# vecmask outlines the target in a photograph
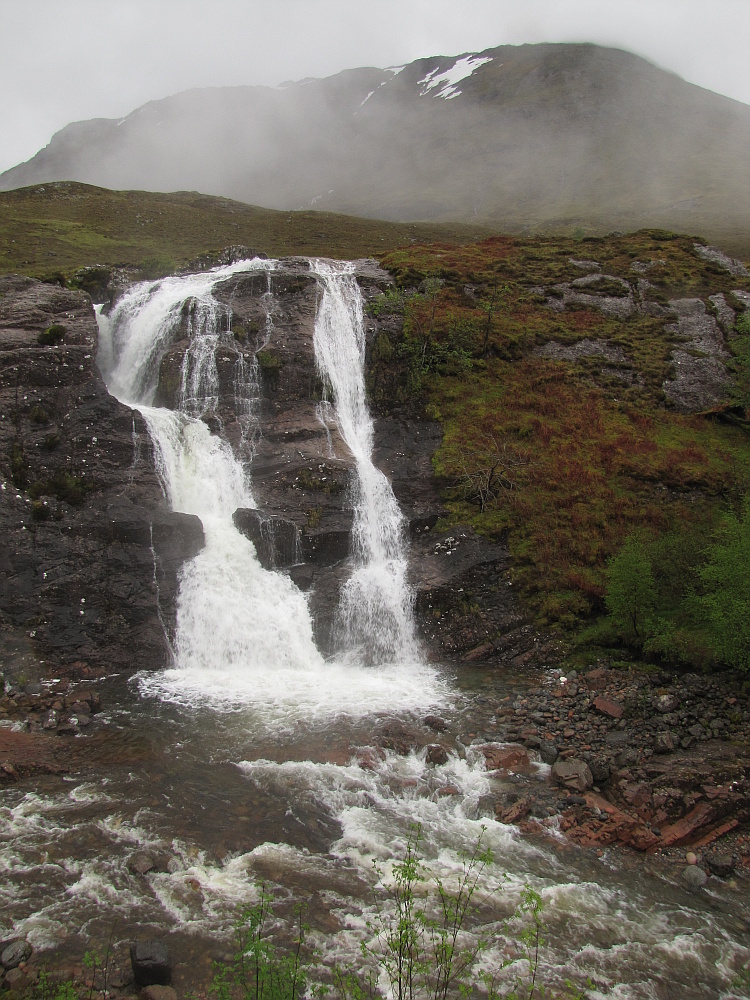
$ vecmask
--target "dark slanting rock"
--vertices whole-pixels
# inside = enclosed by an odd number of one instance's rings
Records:
[[[87,294],[15,276],[2,276],[0,280],[0,468],[3,484],[0,502],[0,619],[18,644],[24,634],[32,641],[32,660],[44,659],[51,670],[73,663],[119,669],[152,669],[163,665],[169,654],[162,624],[173,627],[178,567],[203,546],[202,528],[196,518],[169,513],[154,469],[148,435],[141,417],[109,396],[96,365],[97,325]]]
[[[14,969],[20,964],[27,961],[31,955],[33,950],[31,944],[24,939],[18,938],[5,943],[0,954],[0,964],[7,970]]]
[[[169,955],[167,947],[159,941],[149,940],[135,943],[130,946],[130,958],[135,984],[140,987],[146,987],[152,985],[170,985],[172,973]]]
[[[300,561],[299,530],[293,521],[275,515],[267,516],[257,510],[243,508],[234,512],[233,521],[238,530],[253,542],[260,564],[267,569],[287,568]]]

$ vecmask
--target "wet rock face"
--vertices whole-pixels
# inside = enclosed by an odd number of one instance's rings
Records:
[[[0,368],[3,418],[0,458],[5,486],[1,499],[5,531],[0,546],[0,612],[25,641],[54,662],[136,669],[160,667],[167,660],[180,565],[204,544],[199,519],[169,512],[155,473],[149,435],[141,416],[110,397],[96,367],[97,327],[88,295],[22,278],[3,278],[0,302]],[[216,286],[214,296],[227,307],[216,353],[214,397],[208,406],[192,401],[211,430],[226,439],[250,471],[257,510],[238,511],[234,521],[254,541],[264,566],[289,573],[308,594],[318,645],[331,653],[335,610],[350,569],[351,538],[357,481],[354,461],[340,435],[314,360],[314,325],[322,289],[304,258],[279,261],[272,270],[237,273]],[[431,656],[485,660],[502,655],[525,658],[533,651],[536,637],[524,623],[504,579],[506,552],[463,529],[442,538],[432,534],[443,508],[430,460],[441,439],[439,424],[392,411],[375,420],[375,462],[392,482],[411,540],[410,575],[417,592],[416,613]],[[194,307],[186,302],[170,346],[161,359],[155,403],[191,407],[190,386],[183,377]],[[356,275],[365,298],[379,294],[391,279],[372,262],[358,262]],[[365,318],[368,343],[379,335],[378,319]]]
[[[736,313],[722,292],[709,295],[706,302],[699,298],[670,300],[666,305],[652,299],[653,285],[644,277],[655,262],[632,261],[632,281],[601,273],[601,265],[594,261],[570,259],[570,263],[588,273],[569,282],[531,289],[547,307],[557,312],[584,307],[621,320],[640,315],[662,318],[665,322],[664,333],[676,342],[671,355],[672,373],[662,386],[667,401],[679,411],[688,413],[706,410],[724,403],[731,378],[725,363],[731,358],[725,341],[733,339]],[[601,374],[628,384],[643,384],[643,378],[636,370],[631,357],[619,344],[585,338],[573,344],[563,344],[552,341],[537,347],[534,352],[537,356],[559,360],[576,361],[582,358],[601,359]],[[738,277],[748,275],[745,267],[716,248],[695,244],[696,255]],[[744,306],[746,292],[734,291],[731,296]]]
[[[33,662],[46,659],[49,669],[77,663],[76,669],[152,669],[163,665],[169,653],[159,613],[169,629],[173,623],[177,574],[184,559],[196,553],[204,543],[199,520],[168,512],[154,469],[148,436],[141,417],[109,396],[96,365],[97,325],[88,295],[16,276],[0,276],[0,526],[0,615],[5,642],[11,650],[27,647],[25,668],[34,670]]]
[[[257,511],[237,511],[234,523],[255,545],[264,567],[288,570],[308,594],[317,643],[327,653],[331,651],[335,612],[342,584],[348,577],[357,478],[353,459],[340,436],[315,365],[314,330],[321,289],[306,259],[281,260],[269,274],[261,271],[233,275],[215,288],[214,297],[231,308],[231,319],[225,319],[216,355],[217,395],[203,418],[212,430],[226,438],[249,468]],[[393,412],[378,417],[375,422],[374,461],[391,482],[404,516],[404,530],[411,535],[411,577],[419,592],[417,615],[426,620],[422,630],[436,657],[469,653],[484,645],[483,658],[498,655],[495,646],[485,644],[521,624],[511,593],[503,594],[502,609],[474,619],[464,593],[474,573],[496,575],[495,563],[505,558],[505,549],[463,532],[458,543],[436,550],[430,534],[443,508],[430,460],[441,440],[440,424]],[[162,359],[156,402],[176,407],[184,395],[182,368],[189,345],[190,305],[186,305],[175,341]],[[357,262],[356,275],[365,298],[379,293],[392,279],[372,262]],[[250,407],[238,392],[238,370],[255,380]],[[433,614],[435,603],[453,608],[439,630]],[[380,335],[379,320],[365,317],[368,344]],[[494,583],[479,588],[488,605],[498,602]],[[530,642],[522,638],[519,649],[527,650]]]
[[[729,377],[725,363],[729,356],[724,344],[723,333],[716,319],[707,312],[705,304],[699,299],[670,300],[670,306],[677,316],[677,322],[666,327],[667,332],[671,333],[684,345],[674,350],[672,355],[675,377],[664,384],[665,395],[679,411],[692,412],[717,405],[725,398]]]

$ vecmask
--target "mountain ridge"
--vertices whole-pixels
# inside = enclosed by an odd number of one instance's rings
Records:
[[[750,207],[742,169],[750,156],[750,107],[688,83],[630,53],[589,43],[492,47],[477,53],[422,58],[403,67],[350,69],[329,77],[271,87],[196,88],[141,106],[122,119],[94,119],[65,126],[34,158],[0,175],[0,190],[57,180],[75,180],[115,189],[196,190],[277,210],[317,209],[395,221],[470,221],[517,233],[582,230],[592,232],[657,226],[701,233],[731,246],[750,226]]]

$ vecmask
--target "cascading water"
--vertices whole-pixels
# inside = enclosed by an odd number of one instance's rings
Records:
[[[262,569],[253,546],[232,524],[235,509],[256,507],[246,473],[227,443],[211,433],[200,417],[217,409],[219,395],[216,350],[223,337],[231,344],[231,312],[211,294],[215,284],[242,270],[273,270],[273,261],[250,260],[205,274],[176,277],[135,286],[118,301],[109,318],[102,318],[102,357],[110,366],[104,373],[113,392],[143,412],[152,439],[159,477],[172,509],[198,515],[204,525],[205,549],[183,568],[178,598],[174,666],[160,673],[142,676],[141,690],[168,699],[191,703],[206,699],[225,704],[249,703],[278,715],[295,717],[316,712],[360,714],[386,708],[414,708],[438,701],[442,689],[433,671],[417,661],[403,553],[399,541],[401,515],[386,480],[371,463],[372,429],[364,398],[362,359],[351,339],[361,333],[361,308],[346,275],[322,268],[326,290],[316,333],[323,359],[321,368],[334,386],[338,423],[357,460],[362,490],[356,518],[358,564],[345,592],[343,605],[348,637],[354,637],[361,657],[326,663],[314,644],[306,599],[287,576]],[[186,317],[189,343],[183,358],[178,411],[150,406],[157,388],[160,359]],[[240,356],[235,367],[235,386],[244,379],[243,414],[249,428],[252,418],[246,360]],[[361,666],[367,646],[385,667],[376,672]]]
[[[345,647],[359,657],[375,663],[417,659],[412,612],[412,593],[407,580],[407,563],[404,538],[404,519],[387,478],[373,463],[373,422],[367,406],[364,373],[365,338],[362,297],[351,265],[316,260],[313,266],[323,285],[323,294],[315,326],[315,361],[324,380],[332,389],[338,427],[355,460],[358,477],[353,534],[354,572],[343,588],[338,616]]]

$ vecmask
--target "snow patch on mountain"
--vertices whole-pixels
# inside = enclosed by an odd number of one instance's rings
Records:
[[[476,55],[470,55],[459,59],[447,70],[439,73],[439,67],[429,73],[417,83],[421,86],[420,95],[425,97],[429,92],[439,88],[433,97],[441,97],[447,100],[458,96],[462,93],[457,88],[457,83],[471,76],[481,65],[492,61],[492,57],[483,57]]]

